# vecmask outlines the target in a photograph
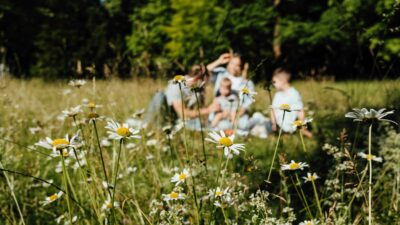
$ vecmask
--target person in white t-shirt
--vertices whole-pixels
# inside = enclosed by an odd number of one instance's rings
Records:
[[[277,91],[273,97],[271,118],[272,126],[272,130],[276,131],[278,125],[284,132],[293,133],[296,129],[293,125],[294,120],[305,120],[305,116],[303,108],[303,104],[301,96],[299,92],[295,88],[291,86],[290,81],[291,76],[290,72],[284,69],[280,68],[275,70],[272,76],[272,82]],[[301,131],[304,135],[308,137],[312,137],[312,133],[304,127]],[[281,109],[283,103],[290,107],[290,111],[285,111]]]

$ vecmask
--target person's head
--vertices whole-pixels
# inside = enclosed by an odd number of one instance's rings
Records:
[[[207,82],[207,81],[209,77],[207,72],[205,66],[201,64],[197,64],[192,66],[188,74],[188,76],[191,78],[187,81],[187,85],[190,86],[201,86],[201,84]]]
[[[282,90],[290,86],[290,83],[291,73],[287,70],[283,68],[279,68],[275,70],[272,75],[272,83],[277,90]]]
[[[242,71],[243,67],[243,60],[242,56],[238,53],[233,53],[226,67],[227,71],[234,76],[241,76]]]
[[[220,85],[219,91],[221,95],[221,96],[225,96],[225,97],[230,95],[231,93],[231,87],[232,83],[230,79],[225,77],[225,78],[222,79]]]

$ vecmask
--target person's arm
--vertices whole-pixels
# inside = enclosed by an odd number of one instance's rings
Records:
[[[180,118],[182,118],[182,105],[181,101],[173,101],[172,103],[172,107],[179,117]],[[183,110],[186,118],[193,118],[197,117],[198,114],[197,111],[193,110],[191,110],[184,108]]]
[[[223,64],[224,64],[228,63],[231,57],[230,53],[225,53],[221,55],[220,55],[218,59],[212,62],[207,65],[207,69],[210,73],[211,72],[217,67]]]
[[[276,131],[277,130],[277,126],[275,113],[273,107],[271,110],[271,117],[272,131]]]

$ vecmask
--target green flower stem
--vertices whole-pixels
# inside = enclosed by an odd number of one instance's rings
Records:
[[[315,183],[313,179],[311,179],[311,182],[313,187],[315,198],[316,199],[319,212],[321,219],[322,222],[323,220],[323,218],[324,216],[322,212],[320,201],[317,191],[317,189]]]
[[[119,149],[116,163],[115,168],[114,178],[113,185],[113,192],[111,201],[113,214],[114,222],[116,222],[115,213],[115,208],[114,203],[116,191],[117,180],[119,167],[120,156],[121,154],[123,142],[124,139],[122,138],[121,137],[119,145]]]
[[[271,164],[268,175],[267,179],[267,183],[271,182],[270,181],[270,178],[272,170],[276,156],[276,155],[278,148],[282,132],[282,128],[280,126],[278,137],[275,148]],[[282,121],[282,126],[284,121],[285,116],[285,112],[287,111],[284,111]]]
[[[304,201],[304,199],[301,194],[297,187],[297,185],[295,181],[294,181],[292,176],[290,176],[290,178],[297,194],[300,199],[301,202],[304,208],[301,211],[305,210],[309,218],[313,219],[313,216],[309,208]]]
[[[67,172],[64,159],[63,152],[62,148],[60,151],[60,155],[62,163],[63,176],[63,180],[66,193],[67,197],[66,199],[67,203],[70,224],[73,224],[72,219],[72,212],[69,199],[69,189],[67,181]]]
[[[368,193],[368,224],[371,225],[372,223],[372,159],[369,159],[369,179],[368,188],[369,186]],[[372,122],[371,125],[369,127],[368,146],[368,154],[371,155],[371,151],[372,133]]]
[[[368,169],[368,164],[365,168],[363,173],[360,179],[355,192],[352,197],[347,207],[347,210],[349,214],[349,219],[351,216],[351,207],[354,200],[356,196],[356,195],[361,187],[362,187],[362,182],[363,182],[365,177],[367,173],[366,173]]]
[[[181,118],[183,123],[184,137],[184,144],[186,156],[186,163],[189,164],[190,164],[189,161],[190,163],[188,152],[187,146],[187,142],[186,137],[187,139],[186,126],[185,120],[184,107],[184,103],[183,94],[182,90],[181,83],[178,83],[180,92],[181,102],[181,108],[182,118]]]
[[[109,183],[109,182],[105,165],[102,149],[100,142],[99,137],[95,120],[92,120],[96,136],[97,143],[99,150],[101,160],[102,164],[103,171],[106,183],[107,183],[107,187]],[[108,187],[107,190],[110,196],[111,196],[111,192]]]
[[[311,215],[311,219],[313,219],[313,217],[309,206],[303,190],[301,186],[301,183],[297,173],[295,173],[296,178],[297,182],[297,183],[299,186],[300,192],[306,206],[308,210],[310,215]]]
[[[206,155],[204,139],[203,126],[200,113],[200,104],[199,99],[197,95],[197,91],[193,92],[195,93],[196,100],[198,113],[199,117],[200,125],[201,136],[202,144],[202,148],[204,160],[204,165],[206,170],[206,174],[208,175],[207,160],[207,155]]]
[[[306,147],[304,142],[303,133],[302,135],[301,130],[299,130],[299,133],[300,139],[302,143],[303,150],[306,154],[307,152]]]
[[[6,180],[8,186],[10,190],[12,196],[17,208],[19,215],[20,215],[22,224],[25,225],[25,223],[23,215],[19,205],[18,201],[14,192],[14,189],[10,182],[8,177],[5,171],[3,170],[3,173]],[[4,169],[4,168],[1,162],[0,161],[0,165],[1,169]]]

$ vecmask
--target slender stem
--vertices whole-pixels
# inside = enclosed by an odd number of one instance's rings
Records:
[[[290,178],[297,194],[300,199],[301,202],[304,208],[301,211],[305,210],[307,214],[310,217],[308,218],[313,218],[312,214],[309,209],[305,203],[303,198],[298,189],[297,186],[296,182],[293,180],[293,176],[290,176]]]
[[[182,90],[181,83],[178,83],[180,92],[181,102],[181,108],[182,118],[184,133],[184,144],[186,156],[186,163],[190,162],[188,153],[187,144],[186,137],[187,139],[186,128],[185,120],[184,107],[184,103],[183,94]]]
[[[301,186],[301,183],[297,173],[295,173],[296,179],[299,186],[300,191],[303,199],[308,211],[309,211],[309,213],[311,216],[312,217],[309,219],[313,219],[311,211],[306,198]]]
[[[63,178],[66,194],[68,197],[66,198],[68,210],[69,212],[69,218],[70,224],[73,224],[72,219],[72,212],[69,200],[69,190],[67,180],[67,174],[64,158],[63,154],[63,150],[61,148],[60,152],[60,156],[62,160],[61,160],[62,162]]]
[[[267,179],[267,183],[271,182],[270,181],[270,178],[272,170],[276,156],[276,154],[278,149],[279,143],[281,137],[282,131],[282,127],[280,126],[278,137],[275,148],[271,164]],[[285,116],[285,112],[284,110],[282,121],[282,126],[284,121]]]
[[[301,130],[299,130],[299,133],[300,139],[302,143],[303,151],[306,152],[307,152],[306,147],[304,142],[303,133],[302,135]]]
[[[201,134],[202,146],[204,161],[204,165],[206,170],[206,174],[208,174],[207,161],[207,157],[205,149],[204,137],[203,128],[200,112],[200,105],[199,100],[197,95],[197,91],[195,91],[195,95],[197,104],[198,116],[199,114],[200,128]]]
[[[372,223],[372,159],[369,159],[369,180],[368,201],[368,224],[371,225]],[[368,151],[369,157],[371,155],[371,151],[372,133],[372,122],[370,126],[369,125],[369,130],[368,147]]]
[[[19,205],[18,201],[14,192],[14,189],[10,182],[8,177],[5,171],[3,170],[3,173],[6,179],[7,185],[8,185],[12,196],[17,208],[19,215],[20,215],[22,224],[25,225],[25,223],[22,212]],[[4,168],[1,162],[0,161],[0,165],[1,169],[4,169]]]
[[[356,195],[361,187],[363,181],[367,173],[366,173],[368,169],[368,165],[367,165],[361,177],[361,179],[360,179],[355,192],[354,193],[347,207],[348,212],[349,210],[349,215],[351,211],[351,206],[356,196]]]
[[[111,196],[111,192],[109,188],[108,189],[109,182],[106,170],[104,159],[102,151],[102,148],[100,142],[99,137],[95,120],[92,120],[96,136],[98,148],[99,148],[99,151],[102,164],[103,171],[106,183],[107,183],[107,190],[110,196]]]
[[[323,220],[323,216],[324,218],[322,211],[320,203],[320,201],[317,191],[315,183],[313,179],[311,179],[312,187],[313,185],[314,194],[316,199],[319,212],[321,219],[322,222]]]
[[[115,223],[115,211],[114,202],[116,190],[117,181],[119,166],[120,157],[122,149],[123,141],[123,139],[120,139],[119,151],[118,154],[117,158],[116,167],[114,175],[113,189],[113,193],[111,201],[113,213],[114,221]]]

